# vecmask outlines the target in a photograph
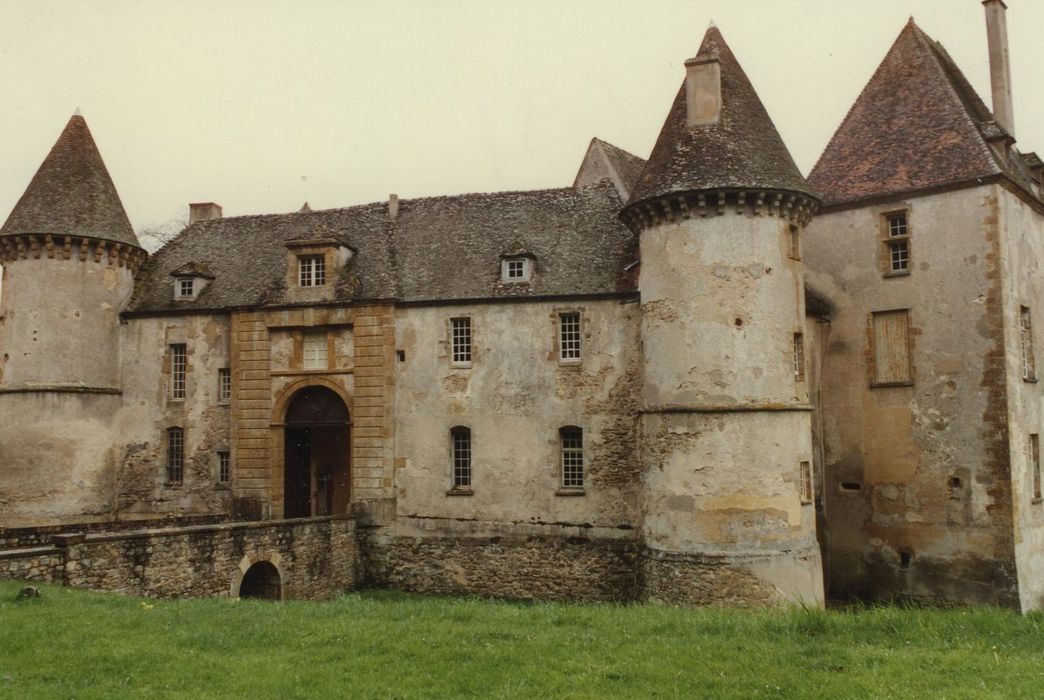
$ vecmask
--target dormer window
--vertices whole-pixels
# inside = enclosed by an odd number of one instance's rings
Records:
[[[195,295],[195,279],[191,278],[183,278],[177,280],[176,295],[177,299],[192,299]]]
[[[182,301],[193,300],[199,297],[209,282],[214,279],[214,275],[210,274],[208,265],[191,262],[177,268],[171,274],[174,278],[173,296],[175,300]]]
[[[502,258],[502,281],[507,283],[524,282],[530,281],[531,277],[531,259],[524,257]]]
[[[326,282],[326,273],[325,256],[321,255],[304,255],[298,257],[299,283],[301,287],[316,287],[323,286]]]

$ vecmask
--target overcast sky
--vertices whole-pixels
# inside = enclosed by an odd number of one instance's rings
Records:
[[[314,208],[331,208],[384,199],[392,191],[404,197],[570,185],[592,135],[646,158],[684,74],[683,61],[695,53],[709,20],[715,20],[753,82],[801,169],[806,174],[911,14],[927,33],[942,42],[983,97],[990,103],[984,14],[980,0],[524,0],[373,0],[0,0],[0,81],[4,127],[0,132],[0,220],[6,217],[76,107],[88,121],[136,231],[185,216],[188,201],[217,201],[228,215],[293,211],[307,199]],[[1008,0],[1017,135],[1021,150],[1044,150],[1044,1]]]

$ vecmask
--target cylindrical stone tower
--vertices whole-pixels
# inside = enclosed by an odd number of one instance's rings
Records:
[[[643,581],[648,597],[682,603],[823,603],[822,575],[811,495],[811,416],[804,366],[803,270],[800,260],[800,231],[818,205],[750,83],[718,30],[711,26],[696,57],[686,62],[687,75],[644,171],[621,218],[640,236],[644,391],[642,421],[644,492],[642,532],[647,551]]]
[[[0,312],[0,525],[74,520],[109,514],[116,461],[111,444],[112,425],[121,402],[119,314],[133,292],[134,274],[145,257],[83,117],[74,114],[0,231],[0,263],[3,267]]]

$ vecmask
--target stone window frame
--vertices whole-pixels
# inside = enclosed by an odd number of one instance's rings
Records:
[[[463,425],[457,425],[449,428],[448,453],[449,481],[450,487],[446,492],[446,496],[468,496],[473,495],[474,473],[474,449],[473,432],[469,426]]]
[[[557,496],[579,496],[585,494],[588,474],[584,435],[584,429],[577,425],[563,425],[558,430],[558,472],[557,479],[558,485]],[[579,474],[579,480],[575,477]]]
[[[184,482],[185,452],[185,429],[180,426],[169,426],[165,432],[164,445],[166,486],[171,488],[181,486]]]
[[[451,367],[461,369],[471,368],[475,360],[475,328],[474,317],[470,315],[456,315],[450,317],[447,324],[448,342],[448,357]],[[465,347],[465,337],[467,342]]]
[[[1022,365],[1022,378],[1024,382],[1033,383],[1037,382],[1035,355],[1031,308],[1020,304],[1019,325],[1020,345]]]
[[[801,504],[805,505],[813,503],[814,495],[811,460],[799,460],[799,477],[800,499]]]
[[[794,378],[796,382],[805,382],[807,374],[807,363],[804,342],[804,333],[800,331],[793,332],[792,358]]]
[[[910,210],[909,206],[882,212],[880,216],[880,234],[881,242],[880,265],[883,276],[888,278],[909,276],[912,271],[912,228]],[[901,246],[905,254],[904,267],[896,268],[894,254]]]
[[[300,368],[305,371],[316,372],[328,372],[331,367],[331,359],[334,355],[333,340],[332,335],[327,328],[314,328],[300,331],[300,352],[296,354],[300,359]],[[316,354],[315,360],[320,363],[309,367],[309,353],[310,347],[309,338],[315,342],[311,346],[312,351],[322,347],[325,353],[325,364],[321,363],[322,357]]]
[[[1031,481],[1031,503],[1036,504],[1044,502],[1044,494],[1042,494],[1042,478],[1040,452],[1039,434],[1033,433],[1029,435],[1029,456]]]
[[[232,375],[230,366],[218,368],[217,383],[217,403],[220,405],[226,405],[231,402],[232,394]]]
[[[583,359],[583,313],[578,309],[562,309],[557,311],[556,334],[556,352],[559,364],[564,365],[574,365],[581,364]],[[568,329],[569,333],[575,333],[575,341],[566,337],[567,330],[567,319],[575,318],[575,328]],[[567,343],[575,343],[575,347],[567,347]],[[567,351],[570,351],[570,356],[566,356]]]
[[[187,343],[168,343],[169,367],[169,399],[173,401],[183,401],[187,400],[188,380],[188,348]]]
[[[297,264],[297,282],[299,287],[309,289],[324,287],[328,282],[328,262],[326,253],[301,252],[296,254]]]
[[[906,387],[914,385],[914,347],[912,319],[912,311],[909,307],[871,311],[868,318],[868,350],[867,363],[871,388]],[[906,379],[893,381],[878,381],[876,354],[878,340],[875,336],[875,318],[880,315],[901,313],[905,313],[906,323],[906,354],[907,366]]]
[[[582,366],[587,349],[588,326],[589,320],[585,308],[581,306],[562,306],[553,308],[551,316],[552,327],[551,332],[552,341],[551,356],[560,367],[567,368],[578,368]],[[563,359],[561,344],[561,317],[567,314],[577,314],[579,318],[580,348],[580,357],[575,359]]]

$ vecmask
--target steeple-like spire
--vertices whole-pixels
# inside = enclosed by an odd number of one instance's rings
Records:
[[[0,231],[0,235],[29,234],[57,234],[89,237],[140,246],[110,176],[84,119],[77,110],[45,159]]]
[[[814,196],[813,191],[799,171],[749,80],[716,26],[712,24],[707,30],[696,57],[686,62],[688,75],[677,96],[642,175],[630,198],[630,204],[674,193],[727,189],[758,190],[782,190]]]

